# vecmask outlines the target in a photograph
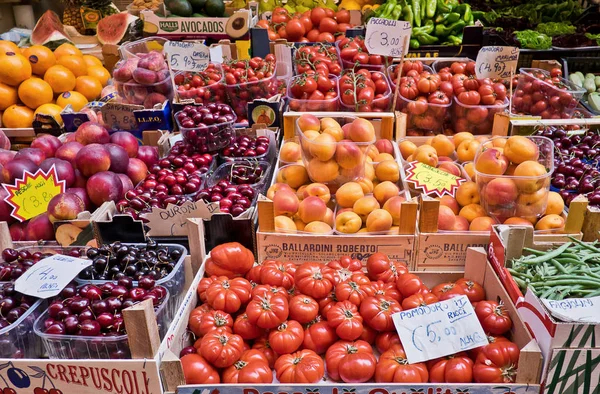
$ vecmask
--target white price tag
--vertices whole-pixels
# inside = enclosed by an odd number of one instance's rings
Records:
[[[58,295],[66,285],[68,285],[81,271],[92,264],[92,260],[72,257],[64,255],[57,254],[40,260],[15,281],[15,290],[21,293],[40,298],[46,299]]]
[[[183,71],[202,71],[207,68],[210,58],[210,50],[206,45],[198,43],[190,42],[170,41],[165,44],[164,49],[168,63],[169,63],[172,70]]]
[[[408,362],[413,363],[421,362],[449,355],[488,344],[488,340],[471,304],[466,296],[459,296],[440,302],[400,312],[392,315],[393,320],[407,356]]]
[[[553,316],[564,321],[573,322],[580,322],[600,324],[600,296],[587,298],[575,298],[560,300],[555,300],[541,299],[541,300]]]
[[[365,41],[365,45],[370,54],[376,54],[386,56],[399,57],[408,53],[411,30],[411,24],[407,21],[398,21],[381,18],[371,18],[366,26]]]
[[[476,67],[475,69],[477,78],[509,78],[511,75],[511,70],[515,74],[519,55],[519,49],[515,47],[503,46],[487,46],[481,48],[476,59]]]

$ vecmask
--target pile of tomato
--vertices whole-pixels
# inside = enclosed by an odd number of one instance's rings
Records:
[[[308,71],[315,71],[325,75],[331,74],[332,75],[339,76],[342,69],[336,48],[334,45],[326,43],[317,43],[313,44],[304,44],[297,47],[294,54],[294,64],[296,69],[296,73],[301,74]]]
[[[223,83],[223,74],[218,65],[210,63],[205,70],[198,72],[192,72],[188,71],[178,72],[174,77],[174,81],[176,86],[176,90],[180,100],[193,100],[199,104],[205,104],[213,102],[218,103],[226,103],[226,96],[225,87]]]
[[[391,62],[392,59],[381,55],[369,54],[364,41],[364,37],[360,36],[354,37],[344,37],[339,40],[337,44],[340,52],[340,57],[342,61],[342,65],[344,69],[363,68],[372,71],[385,71],[386,65]]]
[[[311,70],[294,77],[289,81],[287,94],[289,107],[291,111],[336,111],[339,107],[337,84],[337,80],[335,76],[331,75],[326,75]]]
[[[346,10],[340,10],[336,12],[328,8],[316,7],[309,11],[290,15],[286,9],[281,7],[276,7],[273,11],[272,16],[270,21],[264,20],[259,21],[256,26],[260,28],[264,28],[268,30],[269,40],[274,41],[280,39],[285,39],[289,42],[323,42],[334,43],[339,37],[343,37],[347,29],[351,27],[350,20],[350,12]]]
[[[240,383],[272,383],[274,370],[279,383],[316,383],[325,379],[350,383],[376,382],[411,383],[514,383],[520,350],[518,346],[504,337],[512,328],[512,321],[502,304],[485,300],[485,291],[478,283],[465,279],[428,288],[416,274],[409,273],[405,264],[393,261],[380,252],[369,257],[365,272],[360,261],[347,256],[326,264],[308,262],[297,266],[293,263],[269,260],[257,265],[252,263],[252,253],[233,244],[225,244],[214,249],[206,263],[206,277],[201,280],[197,289],[201,304],[190,314],[189,329],[197,338],[194,345],[183,349],[180,355],[187,384]],[[423,363],[409,364],[401,342],[395,330],[391,314],[455,297],[465,294],[473,305],[483,328],[489,335],[490,345]]]
[[[383,72],[377,71],[371,71],[362,68],[356,71],[352,70],[344,70],[338,81],[338,87],[340,94],[340,99],[343,106],[347,111],[362,112],[381,112],[386,111],[390,108],[391,89],[387,78]]]
[[[472,61],[455,61],[450,64],[450,66],[442,67],[436,72],[444,82],[450,80],[453,75],[458,74],[463,74],[469,76],[475,76],[476,72],[475,71],[476,62]]]

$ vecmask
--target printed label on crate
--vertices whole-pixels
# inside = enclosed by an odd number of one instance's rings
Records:
[[[62,290],[68,284],[84,269],[92,265],[92,260],[86,259],[82,259],[64,255],[57,254],[41,260],[15,281],[15,290],[21,293],[45,299],[58,295]]]
[[[406,172],[407,175],[406,180],[414,184],[415,188],[421,188],[425,194],[434,194],[441,198],[444,194],[448,194],[454,196],[459,185],[466,181],[465,179],[429,165],[415,161],[409,163]],[[450,163],[451,165],[455,166],[454,164]]]
[[[476,316],[473,307],[465,295],[432,304],[396,313],[392,315],[395,327],[401,340],[409,362],[414,363],[421,362],[453,354],[486,345],[488,341],[484,331]]]
[[[561,320],[569,322],[579,322],[600,324],[600,296],[587,298],[573,298],[561,300],[540,299],[553,316]]]
[[[515,47],[505,46],[487,46],[481,48],[477,57],[475,70],[477,78],[508,78],[516,72],[517,63],[519,55],[519,49]]]
[[[58,179],[54,164],[47,173],[40,169],[33,174],[25,170],[24,179],[17,179],[15,185],[2,184],[9,195],[4,200],[13,207],[12,216],[20,221],[25,221],[46,212],[50,201],[53,197],[65,191],[66,187],[64,181]]]
[[[366,26],[365,39],[365,45],[370,53],[385,56],[399,57],[407,54],[409,47],[409,42],[411,34],[411,24],[407,21],[400,21],[381,18],[371,18]]]
[[[170,41],[165,44],[164,49],[167,56],[167,60],[172,70],[185,71],[203,71],[207,68],[210,58],[210,53],[209,48],[205,45],[200,43],[190,42]]]

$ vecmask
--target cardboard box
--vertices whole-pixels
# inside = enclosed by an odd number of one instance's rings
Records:
[[[463,276],[478,282],[484,286],[488,299],[501,299],[514,323],[510,338],[521,348],[516,383],[499,385],[475,384],[382,384],[373,383],[359,384],[347,384],[324,381],[311,385],[309,391],[313,393],[337,393],[342,392],[366,394],[371,393],[438,393],[442,394],[467,393],[479,394],[540,393],[539,379],[542,360],[538,346],[530,335],[490,265],[486,261],[485,249],[478,248],[470,250],[465,272],[461,273],[427,272],[418,274],[429,287],[447,280],[455,280]],[[196,287],[204,275],[204,264],[198,266],[198,270],[167,335],[160,352],[163,356],[160,362],[160,369],[165,391],[189,394],[215,391],[244,394],[283,393],[302,393],[306,391],[306,385],[280,384],[253,386],[240,384],[236,385],[185,385],[182,368],[178,355],[183,347],[191,345],[193,341],[186,331],[190,313],[198,304]],[[196,267],[200,259],[196,258],[191,267]]]
[[[507,113],[499,113],[495,115],[493,128],[494,130],[493,134],[500,135],[531,135],[542,126],[574,126],[572,125],[582,126],[582,128],[596,128],[600,127],[600,117],[563,119],[542,119],[538,116],[518,116]]]
[[[600,239],[600,207],[596,206],[588,206],[585,213],[585,214],[582,232],[583,232],[583,240],[589,242]]]

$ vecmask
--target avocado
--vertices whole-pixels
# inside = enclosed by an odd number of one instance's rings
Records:
[[[207,0],[189,0],[190,3],[192,7],[194,13],[202,13],[206,4]]]
[[[167,7],[170,12],[176,15],[183,17],[189,17],[192,15],[193,11],[191,4],[186,0],[169,0]]]
[[[206,16],[200,13],[194,13],[193,12],[192,17],[194,17],[201,18]]]
[[[249,16],[248,12],[242,10],[233,14],[228,20],[225,29],[226,34],[231,38],[236,39],[241,38],[247,34],[249,29],[248,26],[248,20]]]
[[[224,17],[225,7],[223,0],[207,0],[205,6],[205,10],[206,14],[210,17]]]

